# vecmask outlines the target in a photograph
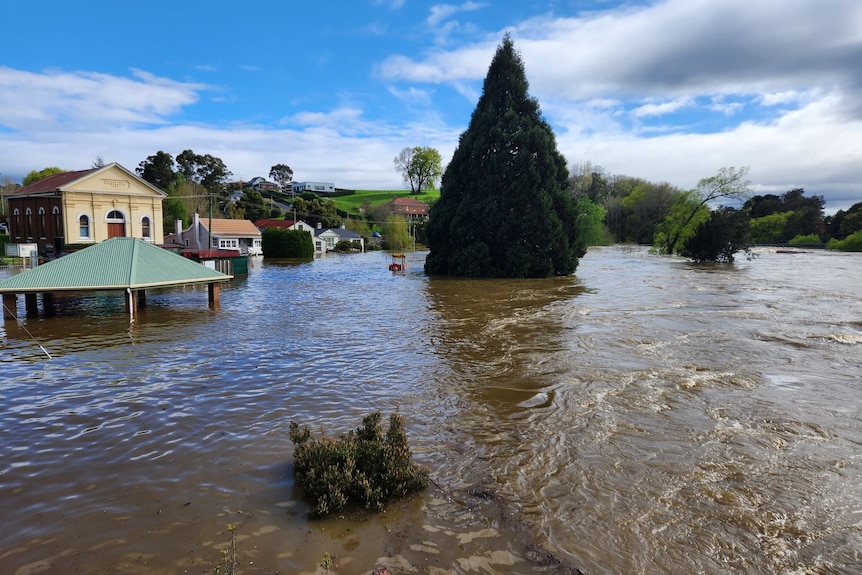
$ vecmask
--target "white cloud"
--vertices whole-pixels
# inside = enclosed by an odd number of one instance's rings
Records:
[[[693,105],[693,99],[689,97],[681,97],[673,100],[660,103],[655,103],[645,104],[636,108],[631,112],[634,117],[640,118],[665,115]]]
[[[185,83],[157,77],[141,70],[133,70],[133,79],[92,72],[67,72],[52,70],[36,73],[0,67],[0,107],[3,111],[0,123],[11,130],[30,130],[49,127],[62,123],[69,129],[79,130],[98,125],[150,125],[163,123],[166,117],[199,100],[199,92],[212,89],[205,84]]]
[[[438,4],[431,7],[430,14],[427,19],[427,23],[433,27],[448,19],[457,13],[475,11],[485,7],[484,3],[469,1],[459,5],[445,4]]]

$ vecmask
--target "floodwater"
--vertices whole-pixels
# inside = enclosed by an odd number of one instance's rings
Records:
[[[209,310],[204,287],[156,291],[131,325],[119,294],[57,297],[58,316],[5,323],[0,329],[0,573],[14,575],[45,573],[211,573],[230,543],[228,524],[235,525],[239,573],[324,573],[323,554],[334,557],[331,573],[360,574],[385,566],[395,575],[407,573],[764,574],[862,574],[862,254],[761,252],[758,258],[728,266],[698,266],[631,247],[591,248],[574,277],[524,281],[429,278],[421,272],[425,253],[410,253],[406,274],[391,274],[386,253],[328,257],[303,264],[255,262],[248,276],[222,289],[220,310]],[[415,459],[430,469],[433,485],[415,497],[394,503],[381,514],[353,512],[329,520],[310,520],[292,476],[291,420],[332,436],[360,426],[362,415],[376,410],[402,413]]]

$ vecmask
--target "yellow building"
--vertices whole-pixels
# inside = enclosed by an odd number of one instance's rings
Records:
[[[37,244],[40,253],[64,251],[66,244],[91,244],[115,237],[133,237],[157,244],[163,243],[162,201],[166,194],[119,164],[113,163],[103,167],[52,175],[8,194],[9,233],[11,242]]]

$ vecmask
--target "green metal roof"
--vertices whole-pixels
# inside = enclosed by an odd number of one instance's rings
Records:
[[[154,245],[135,238],[115,238],[99,243],[0,281],[0,293],[50,292],[57,291],[144,289],[148,288],[227,281],[232,277]]]

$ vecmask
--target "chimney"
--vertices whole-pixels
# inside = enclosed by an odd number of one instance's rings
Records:
[[[322,229],[322,223],[320,222],[319,221],[316,225],[316,229]]]
[[[183,244],[183,237],[182,220],[178,218],[175,222],[175,229],[176,243]]]

